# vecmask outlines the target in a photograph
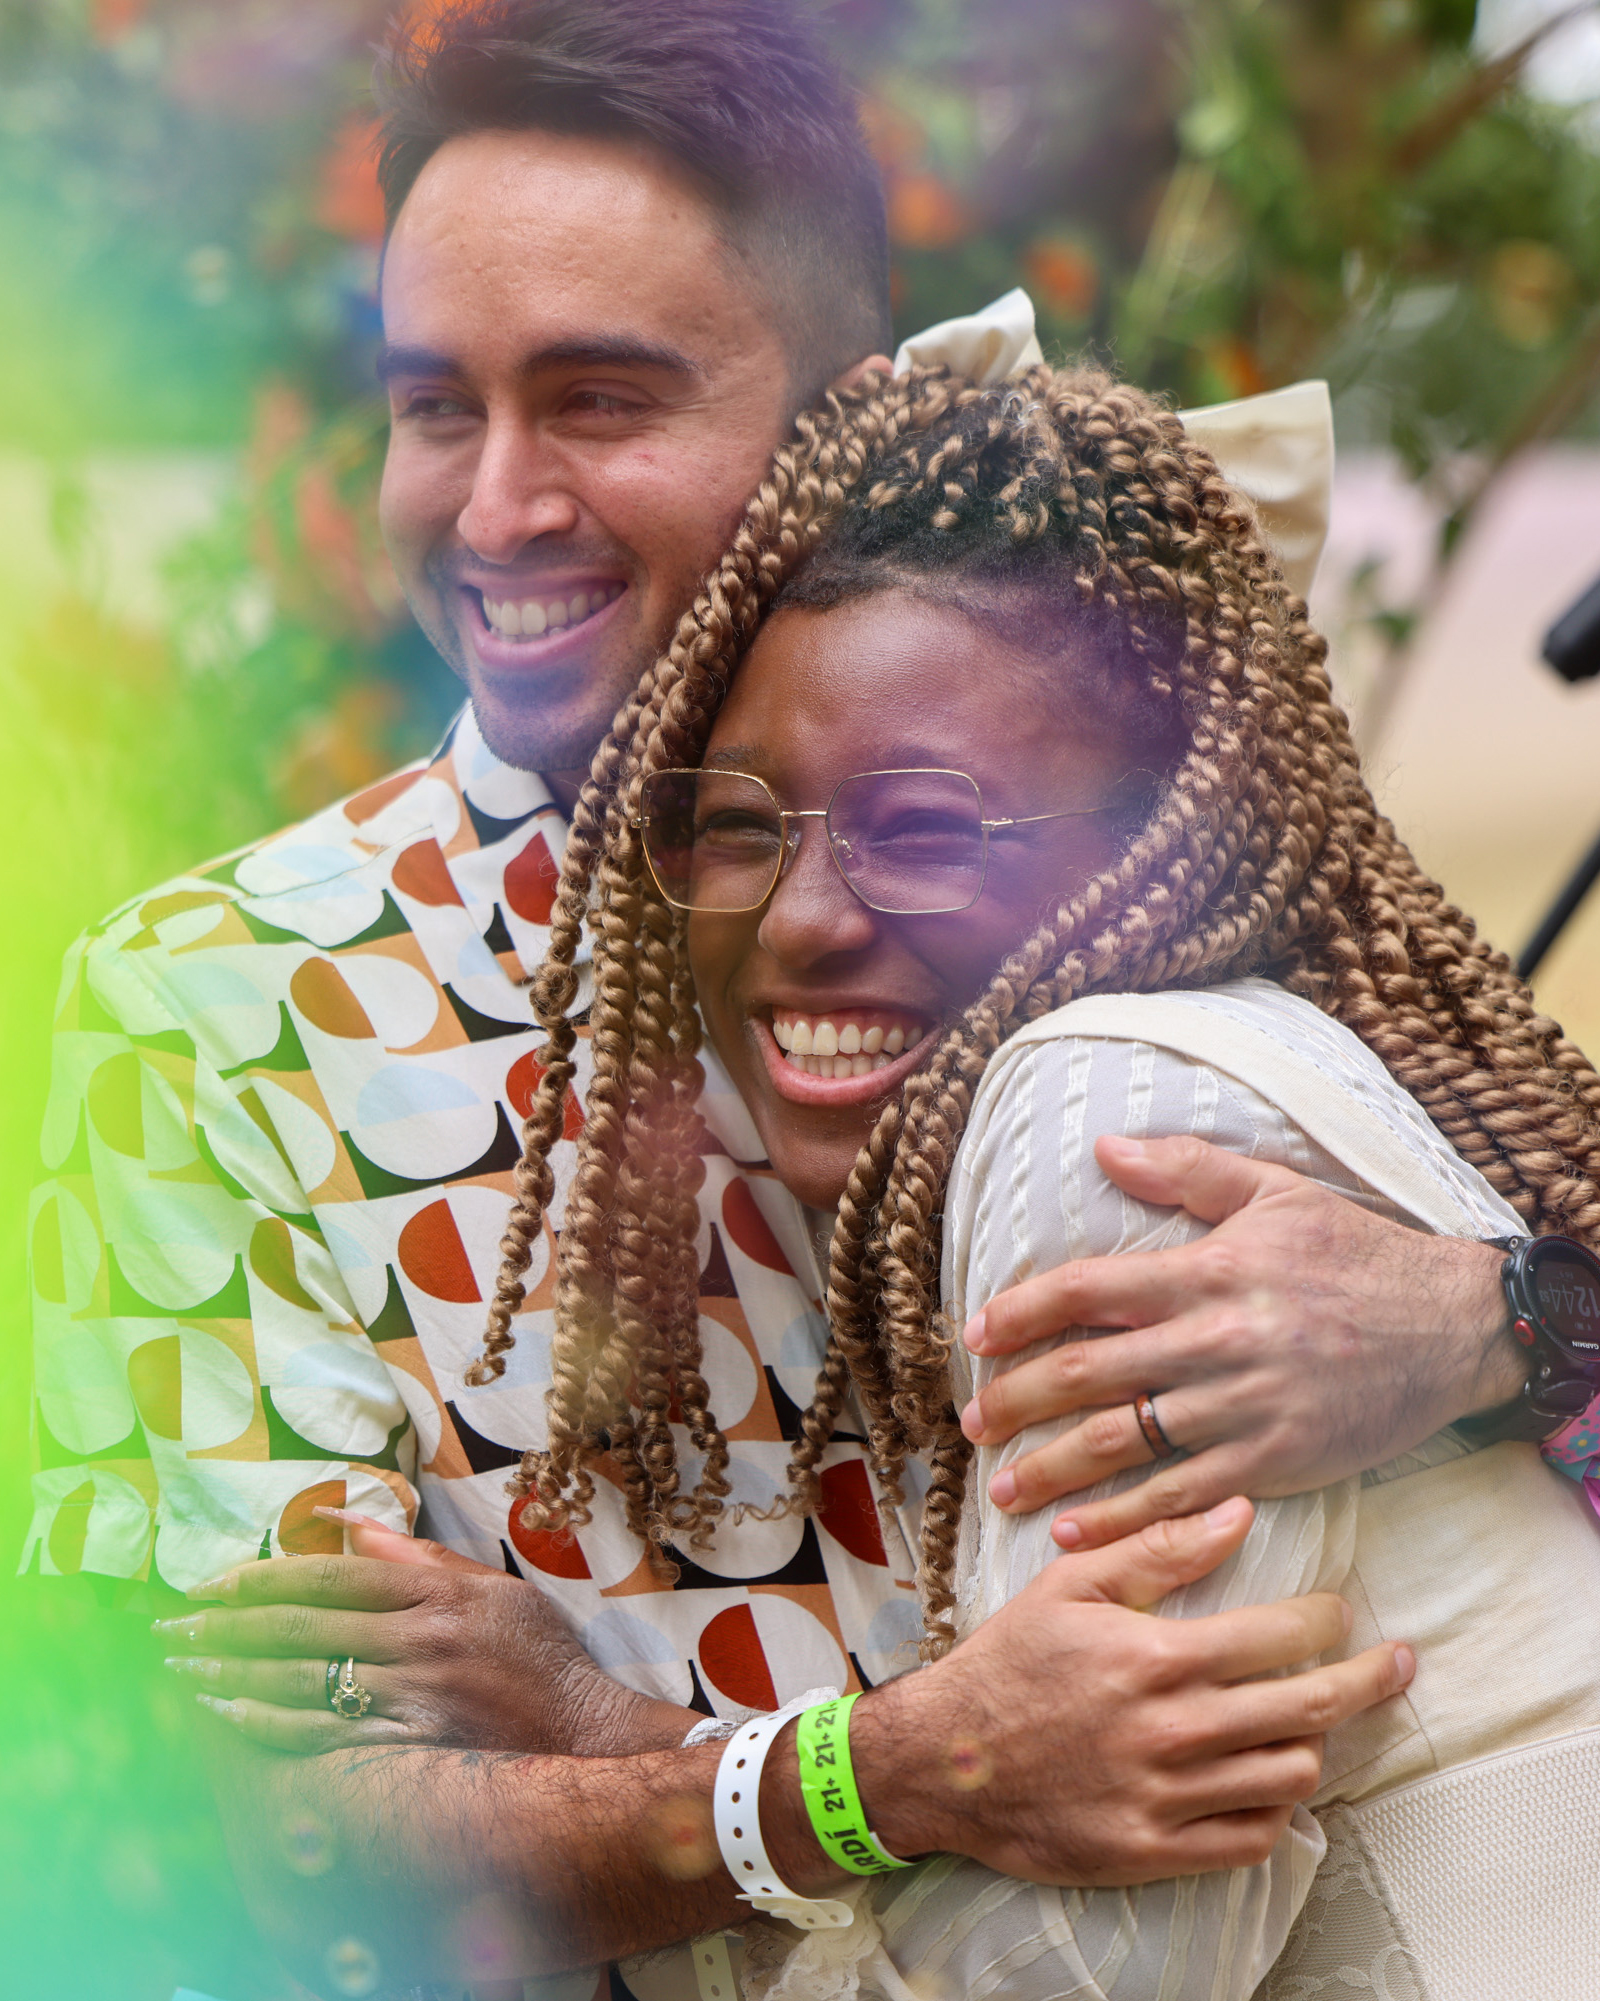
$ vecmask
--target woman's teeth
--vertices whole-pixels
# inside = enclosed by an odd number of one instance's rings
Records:
[[[496,602],[484,595],[483,606],[486,623],[500,636],[510,638],[536,636],[582,623],[620,596],[626,587],[619,581],[585,590],[575,591],[565,596]]]
[[[920,1036],[917,1024],[896,1021],[874,1022],[863,1029],[859,1021],[798,1015],[785,1019],[774,1016],[771,1032],[790,1065],[809,1075],[834,1079],[865,1075],[888,1067]]]

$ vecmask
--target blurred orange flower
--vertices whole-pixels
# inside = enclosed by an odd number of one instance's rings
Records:
[[[255,500],[252,543],[256,558],[269,573],[279,604],[323,630],[372,643],[392,629],[404,610],[403,598],[377,530],[375,502],[381,455],[364,426],[336,423],[318,432],[307,400],[295,386],[279,381],[267,384],[257,396],[253,434],[246,452],[247,479]]]
[[[376,172],[376,123],[355,113],[340,125],[322,164],[315,212],[317,223],[331,232],[361,243],[378,243],[383,239],[384,209]]]
[[[1228,399],[1237,399],[1262,393],[1271,385],[1255,354],[1245,342],[1235,337],[1209,343],[1205,350],[1206,361],[1219,380]]]
[[[93,0],[91,19],[91,31],[95,40],[103,44],[115,43],[139,24],[147,12],[148,0]]]
[[[888,227],[891,240],[904,248],[937,250],[951,247],[970,231],[971,217],[957,194],[936,174],[925,172],[891,178],[887,193]]]
[[[1059,317],[1076,320],[1086,318],[1092,310],[1099,291],[1099,274],[1095,261],[1081,243],[1065,236],[1044,236],[1031,243],[1023,254],[1024,271],[1029,285],[1043,305]]]

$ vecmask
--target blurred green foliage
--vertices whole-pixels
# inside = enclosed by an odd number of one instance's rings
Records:
[[[45,1089],[45,1043],[61,949],[86,921],[190,861],[244,841],[422,749],[451,706],[453,682],[411,631],[375,537],[372,502],[384,435],[370,380],[377,217],[362,97],[382,0],[0,0],[0,774],[9,807],[2,890],[10,924],[0,1041],[14,1056],[0,1116],[0,1551],[19,1546],[27,1465],[21,1223]],[[967,310],[1020,281],[1034,291],[1048,348],[1093,352],[1185,403],[1219,399],[1321,371],[1334,381],[1344,441],[1387,445],[1447,502],[1446,547],[1500,465],[1530,440],[1593,430],[1600,359],[1600,163],[1592,114],[1537,102],[1521,88],[1519,62],[1475,55],[1471,0],[835,0],[816,9],[859,83],[888,188],[901,331]],[[178,1983],[240,2001],[288,1993],[239,1911],[180,1722],[141,1622],[39,1584],[0,1590],[0,1954],[7,1994],[164,2001]],[[157,610],[121,600],[87,474],[110,453],[227,453],[234,498],[168,557]],[[1416,610],[1373,603],[1373,620],[1402,642]]]

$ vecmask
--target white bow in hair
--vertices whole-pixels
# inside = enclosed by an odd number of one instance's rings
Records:
[[[1309,380],[1251,397],[1176,413],[1190,435],[1209,450],[1228,479],[1255,502],[1262,525],[1293,591],[1307,595],[1327,536],[1334,458],[1331,405],[1326,381]],[[1017,287],[976,314],[946,321],[904,341],[893,359],[897,375],[916,365],[943,364],[985,386],[1044,359],[1035,330],[1035,307],[1027,292]]]

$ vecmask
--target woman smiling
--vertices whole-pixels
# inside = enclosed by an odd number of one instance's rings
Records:
[[[699,1357],[695,1194],[703,1171],[698,1018],[742,1095],[775,1176],[829,1221],[829,1341],[779,1506],[812,1512],[835,1433],[863,1430],[884,1503],[919,1495],[925,1651],[940,1653],[1049,1561],[1048,1521],[1004,1515],[974,1477],[955,1411],[970,1387],[951,1325],[1036,1266],[1180,1240],[1200,1227],[1119,1194],[1093,1160],[1099,1135],[1191,1133],[1298,1168],[1416,1228],[1483,1236],[1600,1228],[1600,1079],[1422,872],[1370,799],[1302,603],[1288,593],[1245,505],[1170,414],[1102,376],[1035,369],[992,391],[924,373],[848,397],[780,456],[735,545],[618,724],[576,812],[549,960],[533,989],[550,1041],[480,1374],[502,1367],[564,1120],[580,931],[595,932],[594,1082],[561,1237],[549,1446],[524,1462],[530,1525],[584,1524],[599,1474],[618,1485],[645,1548],[701,1549],[740,1531]],[[1557,1990],[1572,1971],[1573,1934],[1537,1921],[1549,1878],[1513,1881],[1508,1855],[1557,1853],[1560,1873],[1592,1882],[1600,1843],[1572,1800],[1600,1777],[1600,1544],[1576,1494],[1514,1442],[1479,1451],[1451,1432],[1367,1479],[1263,1504],[1239,1556],[1159,1609],[1184,1616],[1311,1589],[1343,1588],[1358,1606],[1355,1646],[1407,1634],[1425,1665],[1409,1696],[1333,1732],[1317,1820],[1300,1811],[1265,1865],[1120,1893],[1047,1891],[947,1857],[869,1887],[849,1928],[754,1954],[754,1983],[785,1994],[959,1994],[1314,1995],[1355,1969],[1381,1991],[1438,1997]],[[1156,1400],[1092,1418],[1108,1478],[1135,1480],[1168,1448]],[[1037,1440],[1028,1433],[978,1467],[986,1479]]]

